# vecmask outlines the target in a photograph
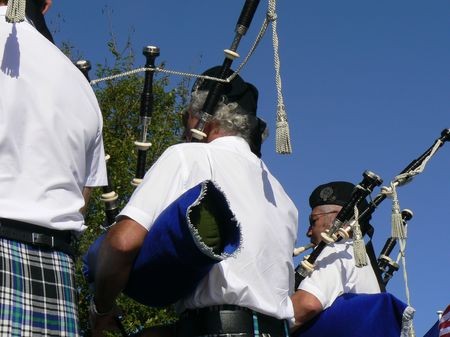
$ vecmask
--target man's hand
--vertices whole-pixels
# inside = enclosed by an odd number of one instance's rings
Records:
[[[45,15],[47,11],[48,11],[52,4],[52,0],[45,0],[43,6],[41,10],[42,14]]]
[[[105,332],[122,332],[123,328],[120,322],[121,311],[116,305],[112,310],[107,313],[98,313],[92,302],[89,311],[89,321],[91,329],[91,337],[105,337]]]

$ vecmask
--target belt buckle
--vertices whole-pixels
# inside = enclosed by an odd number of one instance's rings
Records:
[[[33,231],[32,236],[32,243],[39,246],[43,246],[47,247],[54,248],[54,237],[52,236],[47,235],[39,233],[34,233]]]

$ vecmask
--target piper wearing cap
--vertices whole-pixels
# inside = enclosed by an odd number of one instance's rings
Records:
[[[286,336],[288,319],[294,316],[290,295],[293,291],[293,270],[292,254],[297,232],[297,210],[291,200],[260,158],[261,134],[266,124],[256,117],[258,93],[255,87],[238,76],[233,79],[224,92],[206,126],[207,136],[205,142],[183,143],[169,147],[149,170],[107,235],[100,251],[95,280],[94,304],[96,309],[91,316],[94,323],[94,336],[102,336],[102,329],[115,329],[114,313],[115,299],[126,284],[130,267],[147,233],[163,210],[185,192],[205,180],[212,180],[224,194],[231,210],[240,226],[242,245],[236,256],[216,263],[191,293],[176,303],[180,318],[175,330],[178,337],[189,336],[226,334],[241,334],[248,337],[258,333],[277,337]],[[186,126],[189,130],[196,124],[210,87],[208,81],[201,80],[195,83],[185,117]],[[215,74],[217,66],[208,70],[203,74]],[[183,275],[179,275],[179,282],[183,283]]]
[[[222,86],[222,92],[219,98],[219,102],[223,104],[228,104],[233,103],[233,114],[242,115],[242,117],[236,117],[247,124],[239,127],[247,130],[242,134],[251,147],[252,152],[261,158],[261,145],[267,135],[267,128],[266,124],[263,120],[256,116],[258,96],[258,91],[254,85],[246,82],[237,74],[230,83],[227,83]],[[206,99],[208,93],[213,87],[215,80],[211,80],[203,78],[199,78],[193,85],[191,93],[191,103],[189,107],[185,112],[187,118],[190,117],[185,131],[188,131],[195,127],[202,112],[203,105]],[[209,123],[206,125],[205,130],[207,137],[206,141],[215,135],[209,134],[214,121],[220,123],[220,116],[215,116],[218,111],[215,110]],[[214,78],[220,75],[221,67],[217,66],[209,69],[201,75]],[[222,128],[231,132],[234,132],[227,123],[222,122]],[[233,72],[230,68],[226,76],[230,76]],[[188,132],[185,134],[189,136]]]
[[[295,324],[297,328],[309,321],[322,311],[331,306],[337,297],[345,293],[380,293],[380,288],[375,274],[370,264],[359,268],[355,266],[353,247],[353,240],[349,239],[334,243],[326,246],[316,261],[314,271],[302,281],[292,297],[295,314]],[[343,181],[335,181],[317,186],[311,194],[309,200],[311,211],[309,218],[310,225],[306,234],[312,243],[317,245],[321,240],[321,233],[330,228],[337,214],[350,201],[355,186],[351,183]],[[360,211],[366,208],[368,204],[365,200],[358,205]],[[360,225],[368,227],[368,222]]]

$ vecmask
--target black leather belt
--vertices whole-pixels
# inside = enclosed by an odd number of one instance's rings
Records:
[[[181,316],[177,324],[177,337],[212,336],[239,336],[257,336],[270,335],[270,337],[284,337],[288,336],[288,330],[287,321],[278,319],[262,314],[253,311],[247,308],[231,305],[221,305],[185,311]]]
[[[37,247],[61,251],[75,257],[75,251],[71,245],[72,237],[71,231],[63,231],[55,230],[19,221],[8,219],[0,218],[0,237],[33,245]]]

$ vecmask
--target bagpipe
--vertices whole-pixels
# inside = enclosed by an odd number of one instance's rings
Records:
[[[350,222],[354,217],[354,210],[357,205],[371,193],[374,187],[379,186],[382,182],[381,178],[372,172],[366,170],[363,174],[363,179],[355,188],[350,199],[342,208],[337,215],[331,226],[331,228],[322,234],[322,240],[314,248],[311,254],[305,258],[295,270],[295,289],[297,289],[300,284],[314,269],[314,264],[326,245],[344,238],[348,238],[348,234],[351,228]]]
[[[239,221],[231,211],[226,197],[219,187],[213,181],[203,181],[186,192],[164,209],[152,225],[133,265],[127,285],[123,291],[126,295],[143,304],[154,307],[161,307],[174,303],[194,290],[199,281],[204,277],[215,264],[236,254],[241,246],[241,235]],[[148,131],[153,109],[153,75],[156,70],[155,59],[160,54],[159,47],[148,46],[143,49],[143,53],[146,58],[144,86],[141,96],[140,105],[139,137],[135,144],[137,151],[137,161],[135,177],[132,181],[132,186],[139,186],[145,174],[147,152],[151,145],[148,139]],[[228,72],[233,59],[239,56],[236,52],[239,41],[250,25],[259,0],[246,0],[236,27],[236,35],[230,48],[225,51],[226,56],[222,68],[223,75]],[[83,274],[90,284],[95,281],[96,261],[101,245],[107,234],[107,228],[113,224],[118,212],[109,217],[105,227],[106,231],[97,238],[83,257]],[[203,119],[206,122],[210,113],[218,102],[222,90],[220,80],[209,93],[204,106],[205,115]],[[113,201],[106,196],[112,191],[111,184],[104,191],[102,198],[105,202],[105,210],[118,209],[110,204],[117,205],[117,193]],[[85,73],[87,68],[84,61],[76,65]],[[213,243],[217,240],[221,241],[219,247]],[[179,275],[183,275],[183,281],[179,283]],[[207,226],[208,232],[202,231]],[[196,128],[203,130],[202,126]]]
[[[396,188],[410,182],[416,175],[421,173],[430,159],[442,145],[450,139],[450,129],[444,129],[441,133],[440,137],[421,155],[407,166],[394,178],[389,187],[382,187],[380,193],[368,203],[368,206],[362,211],[353,213],[356,205],[372,191],[373,187],[381,185],[381,180],[376,175],[365,173],[363,181],[356,187],[352,198],[342,209],[338,214],[330,229],[322,234],[322,241],[317,245],[310,244],[304,247],[295,248],[293,255],[298,255],[309,249],[313,249],[312,253],[304,258],[302,262],[295,268],[295,290],[308,275],[314,271],[314,264],[326,245],[349,237],[349,232],[353,229],[353,225],[357,222],[363,224],[365,220],[369,219],[380,204],[388,197],[392,197],[392,214],[391,218],[392,228],[391,238],[388,238],[377,260],[377,265],[378,273],[381,277],[381,282],[380,287],[384,288],[392,277],[395,271],[399,268],[398,263],[392,260],[389,256],[398,241],[402,245],[400,254],[403,258],[404,242],[406,234],[407,221],[411,219],[413,215],[411,210],[406,210],[400,211]],[[361,233],[363,237],[369,231],[368,227],[361,225]],[[354,236],[354,241],[359,240],[362,238]]]
[[[332,336],[363,336],[368,335],[377,337],[396,336],[415,336],[413,321],[415,310],[410,306],[409,294],[406,277],[405,276],[406,292],[406,304],[388,292],[376,294],[343,294],[336,299],[331,306],[291,334],[292,337]],[[294,249],[294,256],[300,254],[309,249],[313,248],[314,260],[307,257],[303,259],[309,263],[300,264],[296,269],[295,289],[297,289],[304,276],[314,271],[314,265],[308,264],[316,259],[320,253],[314,252],[332,239],[338,241],[349,232],[344,228],[352,228],[352,223],[361,222],[363,236],[374,229],[367,222],[364,228],[364,220],[369,218],[386,197],[392,197],[392,234],[386,241],[377,259],[372,264],[380,285],[380,289],[384,289],[393,275],[399,268],[399,261],[401,257],[405,270],[405,252],[407,223],[414,216],[411,210],[404,208],[401,212],[395,188],[411,181],[413,177],[423,171],[427,162],[444,143],[450,139],[450,129],[444,129],[438,139],[418,158],[414,160],[391,182],[390,187],[382,187],[380,192],[359,215],[356,207],[354,216],[342,224],[332,227],[335,232],[338,226],[337,235],[332,232],[324,233],[322,240],[316,247],[312,244]],[[397,261],[389,257],[398,242],[400,246]],[[353,205],[353,199],[345,207]]]
[[[209,272],[213,265],[230,256],[240,247],[240,229],[237,221],[229,208],[228,201],[220,188],[210,181],[205,181],[187,191],[165,209],[156,220],[145,239],[142,247],[134,263],[127,286],[123,292],[138,302],[151,306],[160,307],[172,304],[193,290],[198,282]],[[152,145],[147,139],[149,125],[153,108],[153,73],[156,58],[159,54],[159,47],[148,46],[143,49],[143,53],[146,58],[146,71],[140,105],[139,138],[135,143],[137,150],[137,162],[135,176],[131,183],[135,187],[140,184],[145,174],[147,149]],[[117,195],[112,188],[111,180],[108,178],[109,184],[103,188],[101,200],[105,202],[106,221],[104,227],[104,233],[94,241],[83,258],[83,274],[90,284],[94,281],[97,255],[109,227],[113,225],[118,214]],[[76,65],[86,76],[90,66],[87,61],[79,61]],[[211,242],[211,234],[219,238],[221,243],[219,248]],[[209,232],[203,234],[199,228],[208,226]],[[182,285],[178,281],[179,272],[184,275]]]

